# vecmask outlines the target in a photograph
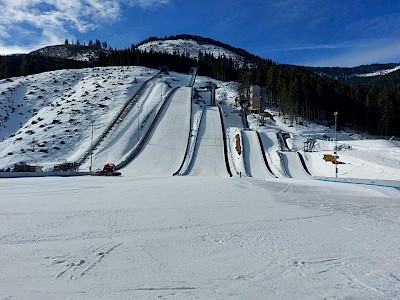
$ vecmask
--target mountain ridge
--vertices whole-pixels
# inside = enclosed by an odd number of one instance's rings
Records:
[[[192,59],[198,59],[199,52],[210,54],[215,58],[224,57],[233,60],[237,68],[250,67],[254,64],[259,64],[265,62],[272,63],[272,60],[255,55],[243,49],[206,37],[195,35],[183,34],[163,37],[150,37],[136,44],[131,44],[131,49],[136,49],[140,51],[185,55]],[[296,67],[305,67],[310,69],[315,73],[319,75],[332,78],[337,80],[344,81],[357,77],[370,77],[386,75],[392,72],[399,71],[400,63],[375,64],[362,65],[354,67],[324,67],[296,66],[284,63],[274,62],[278,64]],[[43,47],[31,52],[27,55],[44,56],[88,62],[98,60],[101,54],[108,54],[110,50],[107,50],[100,47],[85,45],[67,44],[69,45],[62,44]],[[191,43],[184,43],[181,41],[194,41],[198,45]],[[213,48],[209,45],[216,46]]]
[[[98,59],[101,52],[105,52],[106,50],[96,46],[92,46],[69,44],[65,44],[63,45],[57,45],[47,46],[31,52],[30,51],[29,55],[42,56],[46,56],[58,58],[68,59],[80,61],[94,61]]]
[[[187,40],[192,40],[196,42],[200,45],[204,45],[208,44],[223,48],[229,51],[234,53],[239,56],[243,57],[245,61],[253,63],[264,60],[266,59],[255,55],[241,48],[235,47],[225,43],[209,38],[196,35],[184,34],[180,34],[178,35],[170,36],[162,38],[156,37],[150,37],[142,41],[136,45],[134,45],[135,49],[148,43],[160,41]]]
[[[400,66],[400,63],[388,63],[386,64],[376,64],[362,65],[354,67],[309,67],[312,71],[322,76],[326,76],[334,79],[341,80],[348,80],[357,77],[372,77],[377,76],[386,75],[390,73],[398,71]]]

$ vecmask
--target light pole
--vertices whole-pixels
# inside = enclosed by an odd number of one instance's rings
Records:
[[[338,171],[337,164],[337,149],[338,151],[337,144],[337,118],[338,112],[334,112],[335,122],[335,147],[334,151],[335,157],[335,181],[337,178]]]
[[[91,140],[90,155],[90,161],[89,172],[93,171],[92,170],[92,165],[93,149],[93,134],[94,128],[93,130],[94,125],[93,127],[93,123],[92,121],[91,128]]]
[[[137,125],[137,129],[138,131],[137,138],[139,142],[140,136],[140,106],[138,106],[138,110]]]

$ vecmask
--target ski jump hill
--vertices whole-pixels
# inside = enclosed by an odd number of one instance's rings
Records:
[[[312,155],[295,150],[288,143],[292,135],[276,126],[274,130],[257,127],[249,114],[246,118],[234,105],[236,90],[232,83],[214,82],[208,78],[198,77],[196,68],[192,69],[189,74],[169,73],[146,69],[128,69],[106,69],[83,73],[75,72],[68,76],[72,78],[83,99],[90,92],[86,91],[92,81],[98,90],[102,87],[97,78],[101,76],[103,84],[114,76],[101,73],[105,71],[127,74],[115,78],[126,82],[112,82],[104,88],[111,90],[104,99],[111,97],[116,86],[128,84],[125,94],[129,94],[125,101],[115,106],[112,116],[87,124],[86,132],[92,131],[92,136],[86,134],[84,142],[78,147],[70,146],[72,160],[78,163],[81,173],[76,175],[87,174],[87,170],[92,171],[101,169],[106,163],[114,163],[122,173],[131,176],[190,176],[213,177],[237,177],[241,176],[272,180],[276,178],[291,178],[304,180],[317,179],[330,180],[329,176],[317,174]],[[240,135],[240,153],[235,149],[234,134]],[[21,80],[28,95],[34,94],[29,85]],[[16,144],[22,138],[16,137],[10,144]],[[61,103],[51,103],[51,107],[58,107]],[[62,101],[61,106],[65,112],[67,108]],[[83,77],[82,85],[75,83]],[[19,82],[7,81],[10,86]],[[64,100],[66,105],[74,100]],[[64,132],[72,132],[67,126]],[[68,98],[74,93],[68,91]],[[83,105],[89,101],[82,100]],[[39,122],[33,119],[32,124]],[[9,177],[15,174],[5,174]],[[46,119],[41,116],[38,120]],[[44,177],[48,172],[43,172]],[[18,95],[22,93],[20,88]]]
[[[134,176],[173,176],[232,177],[235,169],[230,156],[234,148],[229,141],[224,123],[224,112],[220,105],[211,105],[211,90],[203,94],[203,105],[195,104],[193,95],[196,82],[197,69],[194,69],[192,74],[187,75],[177,74],[167,76],[157,73],[145,81],[131,99],[127,101],[116,116],[94,143],[91,151],[87,151],[79,161],[80,165],[87,167],[90,154],[94,157],[93,161],[98,169],[105,161],[118,161],[117,168],[127,175]],[[304,180],[316,179],[328,181],[332,179],[328,177],[313,177],[301,151],[292,151],[287,142],[290,134],[280,131],[276,133],[276,139],[259,131],[249,129],[248,120],[241,115],[239,119],[243,127],[241,131],[242,161],[245,176],[260,179],[289,178]],[[372,180],[342,179],[342,182],[360,183],[396,186],[398,182]],[[276,153],[271,152],[266,145],[277,147]],[[278,162],[273,160],[273,156],[278,157]]]

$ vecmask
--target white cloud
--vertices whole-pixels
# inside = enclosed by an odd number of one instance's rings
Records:
[[[31,51],[32,49],[28,48],[30,47],[16,46],[7,46],[0,44],[0,51],[1,55],[21,54],[27,53]]]
[[[170,0],[11,0],[0,0],[0,9],[1,13],[0,24],[0,54],[14,53],[10,51],[29,49],[28,52],[38,46],[48,45],[61,42],[70,35],[69,32],[77,30],[82,33],[95,29],[105,23],[112,23],[118,21],[121,16],[123,5],[134,6],[138,6],[144,9],[160,5],[168,4]],[[37,42],[31,40],[41,40]]]
[[[3,38],[10,38],[11,36],[7,33],[6,28],[5,26],[1,25],[0,26],[0,39]]]
[[[143,8],[148,8],[157,6],[161,5],[165,5],[169,3],[171,1],[167,0],[128,0],[128,4],[134,6],[139,6]]]
[[[352,48],[355,46],[349,43],[339,43],[337,44],[312,44],[295,46],[280,48],[269,49],[270,52],[275,51],[273,52],[282,51],[296,51],[309,50],[328,49],[337,49]]]
[[[335,66],[352,67],[367,64],[377,63],[400,62],[400,41],[379,40],[372,45],[367,46],[363,47],[358,47],[344,53],[339,54],[331,56],[327,58],[311,61],[304,64],[314,66]]]

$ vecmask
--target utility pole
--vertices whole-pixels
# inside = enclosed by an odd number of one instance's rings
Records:
[[[137,138],[139,142],[140,136],[140,106],[138,106],[138,110],[137,125],[137,129],[138,131]]]
[[[335,158],[335,180],[337,180],[338,171],[337,164],[337,149],[338,151],[337,144],[337,118],[338,112],[334,112],[335,122],[335,152],[334,150]]]
[[[92,126],[91,130],[92,128],[91,133],[91,140],[90,155],[90,161],[89,172],[93,171],[92,170],[92,166],[93,150],[93,133],[94,131],[93,126],[94,128],[93,123],[92,121],[91,128]]]

